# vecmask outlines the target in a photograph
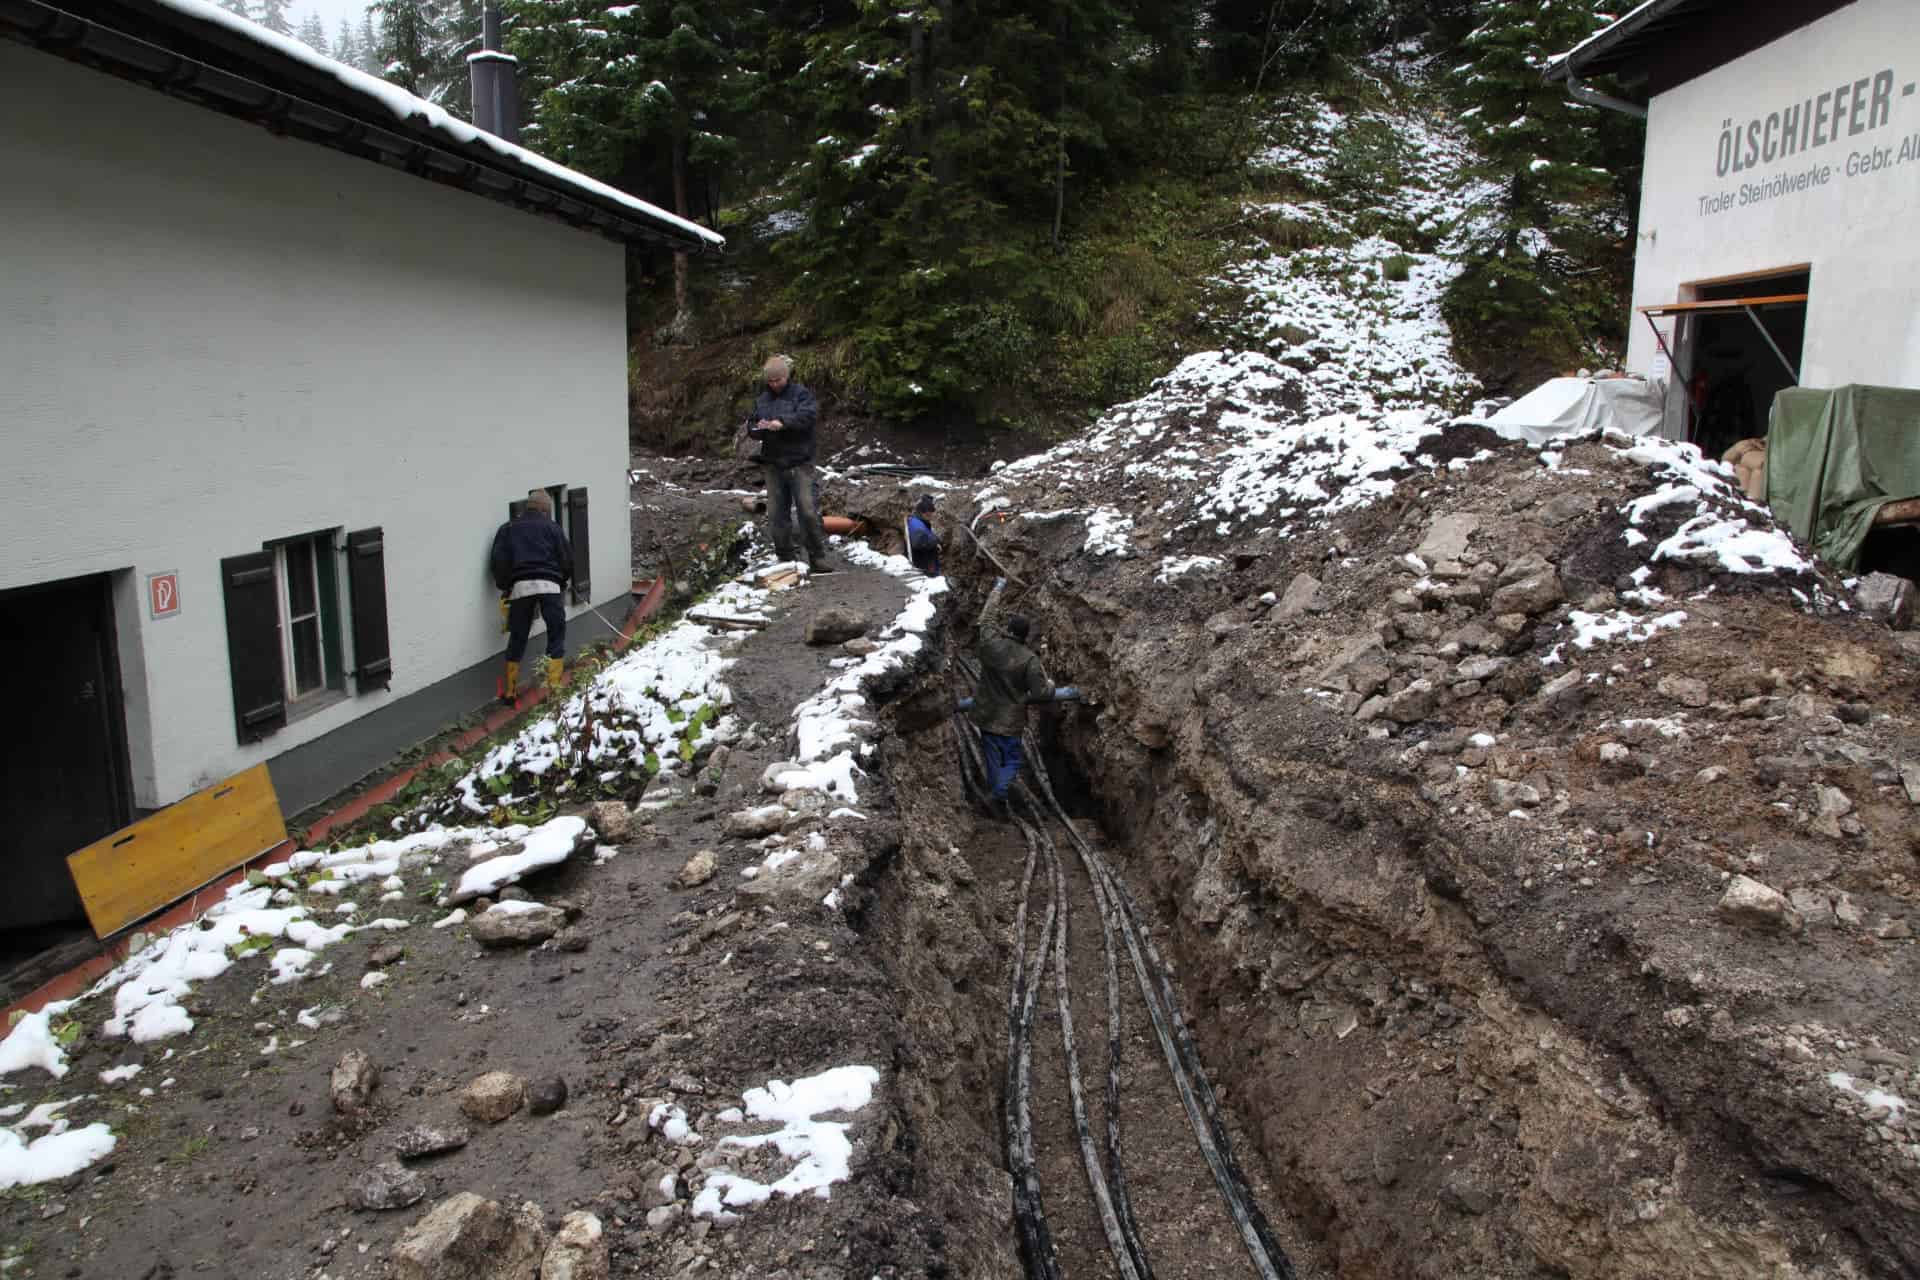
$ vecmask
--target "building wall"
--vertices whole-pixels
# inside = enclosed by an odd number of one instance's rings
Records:
[[[623,249],[599,238],[205,111],[8,42],[0,45],[0,413],[7,465],[0,477],[0,590],[92,573],[114,573],[136,801],[154,807],[295,746],[499,652],[502,642],[486,551],[509,502],[537,484],[587,488],[593,517],[592,582],[599,599],[617,596],[629,578]],[[249,746],[237,742],[219,561],[301,533],[383,527],[394,683],[388,692],[354,693]],[[181,612],[158,621],[147,616],[146,576],[178,571]],[[31,637],[14,637],[8,652],[31,654]]]
[[[1914,303],[1920,274],[1920,238],[1912,230],[1920,197],[1920,35],[1910,0],[1859,0],[1777,41],[1652,99],[1634,291],[1636,306],[1676,301],[1682,283],[1808,263],[1812,269],[1802,383],[1811,387],[1858,383],[1920,387],[1920,308]],[[1840,89],[1848,106],[1836,137],[1823,139],[1801,128],[1797,152],[1765,159],[1769,120],[1778,152],[1788,109],[1813,107],[1815,121]],[[1659,350],[1645,319],[1634,315],[1628,367],[1642,373],[1652,370]],[[1745,165],[1749,124],[1759,124],[1757,163]],[[1875,92],[1885,86],[1885,112],[1875,112]],[[1857,118],[1852,109],[1857,85],[1863,102]],[[1722,151],[1737,130],[1741,146]]]

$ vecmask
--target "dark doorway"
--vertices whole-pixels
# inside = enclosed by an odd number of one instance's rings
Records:
[[[1774,396],[1782,389],[1797,385],[1805,334],[1810,271],[1801,269],[1777,275],[1747,277],[1732,281],[1700,283],[1686,290],[1697,309],[1688,313],[1685,363],[1689,377],[1689,437],[1709,458],[1718,458],[1739,440],[1766,436]]]
[[[65,857],[132,820],[123,705],[109,576],[96,575],[0,593],[0,626],[32,660],[33,671],[15,684],[13,718],[17,731],[0,736],[0,769],[21,806],[12,828],[5,865],[8,892],[0,896],[0,930],[40,930],[85,918]],[[7,939],[9,951],[24,941],[16,935]]]

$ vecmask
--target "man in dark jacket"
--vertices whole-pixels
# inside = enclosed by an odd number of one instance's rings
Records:
[[[939,556],[940,539],[930,524],[936,502],[931,494],[923,494],[919,498],[906,522],[906,535],[909,557],[915,568],[928,577],[939,577],[941,573]]]
[[[794,559],[793,508],[798,508],[800,530],[811,569],[817,573],[831,572],[818,510],[814,463],[817,408],[812,392],[791,377],[791,359],[775,354],[764,365],[765,385],[747,416],[748,436],[761,441],[761,458],[768,486],[769,532],[778,555],[784,560]]]
[[[547,685],[554,690],[560,688],[564,664],[566,617],[563,591],[573,575],[573,558],[568,540],[552,518],[552,500],[544,489],[532,489],[521,512],[497,530],[491,552],[491,572],[507,608],[509,635],[502,692],[504,701],[512,702],[518,694],[520,661],[526,649],[535,609],[542,615],[547,635]]]
[[[1001,623],[1003,579],[996,583],[979,622],[980,639],[975,652],[982,668],[969,717],[980,732],[990,788],[989,804],[996,817],[1007,817],[1007,794],[1024,762],[1021,739],[1026,723],[1026,704],[1051,701],[1055,691],[1037,656],[1026,644],[1030,627],[1025,616],[1009,614]]]

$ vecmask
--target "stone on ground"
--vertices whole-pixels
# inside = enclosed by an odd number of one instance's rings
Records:
[[[805,630],[805,643],[816,646],[838,645],[864,635],[869,628],[869,622],[864,616],[852,610],[840,607],[830,607],[815,614],[809,621]]]
[[[686,889],[696,888],[710,880],[717,870],[717,857],[712,849],[703,849],[694,854],[675,876],[674,883],[675,887]]]
[[[777,761],[770,764],[763,770],[760,781],[761,791],[771,795],[778,795],[811,780],[811,774],[805,765],[790,761]]]
[[[529,1280],[541,1263],[548,1241],[540,1208],[529,1203],[514,1211],[471,1192],[459,1192],[431,1209],[394,1247],[391,1257],[394,1280]]]
[[[1292,579],[1271,615],[1277,621],[1289,621],[1308,612],[1318,612],[1321,608],[1321,583],[1309,574],[1299,573]]]
[[[469,920],[469,929],[474,941],[489,949],[538,944],[554,936],[566,923],[565,913],[548,905],[501,902]]]
[[[632,813],[624,803],[616,800],[604,800],[592,804],[589,817],[592,828],[603,842],[614,844],[625,843],[632,835]]]
[[[388,1211],[407,1207],[420,1201],[426,1193],[425,1183],[421,1177],[395,1159],[390,1158],[361,1173],[350,1182],[347,1191],[347,1203],[351,1208],[369,1211]]]
[[[789,812],[784,806],[776,804],[761,806],[736,812],[726,817],[723,830],[727,836],[738,838],[757,838],[779,831],[789,818]]]
[[[466,1126],[457,1124],[412,1124],[393,1137],[392,1147],[396,1155],[403,1159],[414,1159],[449,1152],[463,1147],[470,1141],[471,1131]]]
[[[840,884],[842,866],[837,856],[829,850],[808,853],[769,870],[763,870],[756,878],[742,883],[737,891],[743,896],[795,910],[815,908]]]
[[[569,1212],[546,1251],[539,1270],[539,1280],[607,1280],[610,1274],[610,1255],[601,1222],[595,1215],[582,1211]]]
[[[1659,680],[1657,687],[1659,694],[1689,708],[1701,708],[1707,706],[1710,700],[1709,688],[1704,681],[1692,677],[1668,676]]]
[[[378,944],[371,948],[367,961],[370,966],[376,968],[384,968],[399,962],[405,955],[405,947],[397,942],[388,941]]]
[[[358,1115],[366,1110],[379,1081],[379,1071],[367,1054],[360,1049],[349,1049],[342,1057],[332,1072],[330,1080],[330,1096],[335,1110],[342,1115]]]
[[[547,1115],[557,1111],[566,1105],[568,1097],[568,1087],[563,1077],[553,1076],[536,1081],[530,1086],[528,1106],[530,1114],[537,1116]]]
[[[459,1102],[460,1110],[471,1119],[488,1124],[496,1124],[506,1119],[520,1109],[527,1100],[527,1084],[521,1077],[507,1071],[492,1071],[477,1077],[463,1090]]]
[[[1738,923],[1763,929],[1798,930],[1803,921],[1784,894],[1765,884],[1744,875],[1735,875],[1716,907],[1721,914]]]
[[[1864,576],[1855,588],[1856,603],[1867,616],[1884,623],[1894,630],[1904,630],[1912,625],[1914,610],[1914,584],[1908,579],[1881,572],[1873,572]]]

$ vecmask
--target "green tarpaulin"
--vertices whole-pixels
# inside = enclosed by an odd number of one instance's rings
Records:
[[[1875,515],[1885,503],[1920,496],[1920,390],[1851,385],[1833,389],[1788,388],[1778,393],[1771,409],[1767,456],[1767,497],[1773,513],[1833,568],[1844,572],[1855,569]]]

